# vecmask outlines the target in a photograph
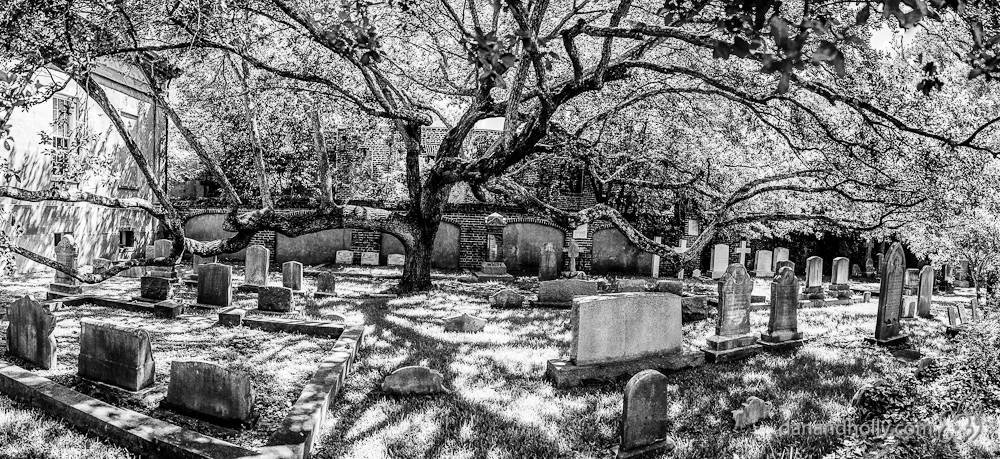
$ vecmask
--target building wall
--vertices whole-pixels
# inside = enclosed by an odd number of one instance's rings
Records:
[[[56,97],[24,111],[18,110],[11,116],[9,138],[0,143],[0,159],[5,159],[14,170],[21,171],[19,177],[7,179],[0,175],[0,184],[31,190],[50,189],[60,178],[52,174],[54,159],[44,152],[48,147],[41,144],[40,132],[53,133],[54,109],[57,100],[74,97],[77,102],[77,125],[83,127],[92,141],[78,156],[70,159],[71,164],[89,164],[83,169],[87,172],[77,181],[66,182],[67,188],[112,197],[153,199],[152,194],[117,132],[106,115],[75,83],[70,82]],[[80,246],[79,265],[87,265],[96,257],[113,258],[117,256],[120,230],[131,229],[135,234],[135,247],[142,247],[152,241],[157,221],[140,210],[111,209],[84,203],[67,203],[53,202],[32,203],[0,198],[0,230],[12,235],[19,246],[54,259],[55,233],[72,233]],[[132,133],[156,177],[165,177],[165,152],[167,125],[165,116],[141,91],[134,73],[124,67],[111,64],[98,70],[95,78],[104,87],[111,102],[120,112],[126,123],[132,126]],[[20,257],[15,257],[16,271],[22,273],[49,269]],[[53,70],[52,74],[59,81],[65,81],[65,75]],[[102,160],[86,162],[95,158]]]

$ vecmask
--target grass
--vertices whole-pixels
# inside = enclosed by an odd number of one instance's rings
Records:
[[[546,362],[567,353],[570,339],[568,311],[543,309],[491,310],[486,297],[501,285],[437,281],[434,292],[392,299],[331,299],[307,304],[308,315],[320,318],[336,313],[370,326],[354,372],[331,409],[330,419],[314,458],[515,457],[607,457],[617,442],[624,381],[558,391],[543,379]],[[888,351],[863,344],[862,338],[873,333],[876,305],[872,304],[800,310],[799,326],[813,341],[797,352],[758,355],[745,361],[666,374],[671,383],[671,434],[677,445],[673,458],[776,458],[794,452],[800,457],[864,457],[881,447],[889,457],[992,457],[1000,451],[995,419],[975,442],[958,443],[861,437],[781,435],[778,430],[784,421],[830,423],[854,419],[850,399],[863,385],[910,380],[915,364],[896,360]],[[320,340],[289,335],[264,336],[249,330],[230,330],[207,326],[204,320],[159,321],[153,317],[95,308],[83,308],[67,313],[59,328],[61,378],[74,371],[73,325],[79,317],[96,316],[137,324],[156,331],[154,342],[159,385],[166,385],[169,360],[185,356],[206,356],[254,371],[254,383],[267,394],[260,431],[284,414],[282,403],[293,402],[318,355],[329,346]],[[95,448],[110,448],[107,457],[125,457],[122,451],[70,431],[49,418],[13,406],[0,414],[0,441],[18,431],[34,430],[29,423],[49,423],[52,438],[65,439],[69,454],[98,457]],[[404,365],[425,365],[443,372],[449,395],[404,398],[387,396],[379,389],[383,376]],[[943,335],[944,303],[969,300],[960,296],[935,297],[938,320],[904,319],[904,330],[912,335],[910,347],[943,359],[961,349]],[[751,396],[773,402],[778,416],[750,428],[735,430],[730,412]],[[462,311],[490,319],[484,332],[472,334],[443,332],[442,318]],[[393,281],[354,278],[341,281],[337,288],[356,293],[385,290]],[[685,345],[699,347],[714,330],[714,321],[684,324]],[[24,281],[0,292],[0,304],[13,300],[12,289],[20,292],[45,287],[36,281]],[[254,446],[260,434],[239,433],[226,439]],[[766,329],[766,311],[751,313],[753,330]],[[36,457],[73,457],[40,445]],[[112,284],[105,288],[125,294],[137,290],[133,287]],[[15,442],[25,449],[42,439]],[[201,431],[210,427],[199,423],[188,425]],[[238,302],[252,302],[252,296],[240,296]],[[0,396],[0,408],[12,405]]]

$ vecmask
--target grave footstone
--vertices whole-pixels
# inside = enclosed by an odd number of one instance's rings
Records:
[[[724,275],[729,264],[729,246],[726,244],[715,244],[712,249],[711,257],[710,274],[713,279],[719,279]]]
[[[80,347],[78,365],[78,374],[82,378],[103,383],[130,391],[139,391],[154,384],[155,364],[152,353],[149,333],[145,330],[127,327],[108,322],[91,319],[81,319]]]
[[[782,350],[802,346],[805,342],[802,333],[798,331],[797,322],[799,281],[791,270],[787,267],[781,269],[771,284],[770,316],[766,333],[761,333],[760,342],[764,350]]]
[[[8,348],[10,354],[25,360],[43,369],[51,369],[56,367],[57,343],[54,332],[57,321],[53,313],[54,303],[39,303],[30,296],[25,296],[10,305],[7,311],[8,326],[6,335]]]
[[[317,289],[315,293],[316,296],[336,296],[336,279],[334,274],[330,272],[321,272],[317,278]]]
[[[751,396],[747,401],[743,403],[740,409],[734,410],[732,412],[734,418],[735,428],[738,429],[751,426],[761,420],[771,417],[774,405],[770,402],[766,402],[759,398]]]
[[[493,308],[509,309],[520,308],[523,306],[524,296],[511,289],[503,289],[490,296],[490,303]]]
[[[755,261],[754,265],[755,269],[754,273],[755,277],[770,278],[774,276],[774,271],[772,271],[772,259],[773,253],[769,250],[758,250],[755,255]]]
[[[666,452],[674,449],[674,442],[668,438],[669,418],[671,399],[668,379],[660,372],[653,370],[644,370],[633,376],[625,386],[621,422],[619,430],[621,441],[616,453],[618,459],[632,458],[657,452]]]
[[[270,261],[270,250],[261,245],[252,245],[246,249],[245,278],[244,286],[251,291],[267,285]]]
[[[466,313],[451,316],[444,318],[444,330],[454,332],[465,332],[472,333],[482,331],[487,323],[486,319],[470,315]]]
[[[255,393],[250,376],[243,371],[231,370],[218,364],[201,360],[187,359],[178,359],[171,362],[170,378],[166,396],[162,404],[171,409],[186,415],[202,418],[224,426],[239,426],[250,421],[255,403]]]
[[[845,257],[838,257],[833,259],[831,275],[831,281],[829,289],[838,299],[847,299],[851,297],[850,283],[849,278],[849,270],[850,260]]]
[[[353,264],[354,256],[353,251],[347,250],[340,250],[336,252],[335,259],[335,264],[344,264],[348,265]]]
[[[134,299],[138,301],[153,303],[168,300],[173,297],[173,287],[170,279],[156,276],[145,276],[140,279],[140,296]]]
[[[546,243],[541,250],[539,262],[539,272],[538,277],[539,281],[546,281],[558,279],[559,267],[557,264],[557,257],[554,246],[550,243]]]
[[[282,266],[282,286],[289,288],[294,292],[301,292],[302,290],[303,267],[301,263],[296,261],[284,262]]]
[[[807,257],[806,264],[806,285],[802,290],[802,299],[824,299],[825,295],[823,291],[822,274],[823,258],[816,256]]]
[[[401,254],[391,254],[387,256],[387,266],[405,266],[405,255]]]
[[[361,257],[361,265],[368,266],[376,266],[379,264],[378,253],[376,252],[362,252]]]
[[[384,393],[392,395],[430,395],[448,392],[443,383],[444,378],[440,372],[421,366],[410,366],[397,369],[390,374],[383,380],[382,389]]]
[[[230,306],[232,302],[232,266],[216,263],[209,263],[200,266],[198,276],[200,280],[197,287],[197,292],[196,307],[211,309],[221,308]]]
[[[785,261],[789,261],[789,249],[782,247],[776,247],[773,251],[773,264],[772,271],[776,273],[780,269],[779,263]]]
[[[719,281],[718,321],[716,327],[716,334],[705,339],[708,346],[704,351],[707,362],[714,363],[721,363],[746,358],[758,352],[761,347],[757,342],[759,336],[750,332],[750,298],[753,285],[753,279],[749,277],[744,266],[739,264],[731,264],[725,274]]]
[[[294,298],[291,289],[286,287],[272,286],[265,286],[258,289],[258,309],[262,311],[277,312],[291,312],[294,306]]]
[[[919,275],[918,297],[917,308],[917,316],[924,318],[932,318],[931,307],[934,283],[934,271],[932,266],[928,265],[921,268]]]
[[[901,332],[901,325],[899,316],[901,307],[903,285],[906,267],[902,245],[896,241],[891,247],[885,259],[886,266],[881,278],[875,336],[871,338],[866,338],[866,341],[883,346],[901,345],[907,341],[907,336]]]
[[[49,284],[46,298],[50,300],[67,296],[79,295],[82,294],[82,288],[77,279],[61,271],[56,270],[53,282]],[[61,239],[55,250],[56,254],[56,261],[72,269],[77,269],[78,255],[79,251],[77,243],[72,235],[66,234]]]
[[[557,280],[545,281],[540,283],[537,306],[550,307],[559,307],[568,308],[573,306],[573,298],[579,296],[584,296],[597,295],[598,291],[598,283],[595,281],[590,281],[575,279],[559,279]]]

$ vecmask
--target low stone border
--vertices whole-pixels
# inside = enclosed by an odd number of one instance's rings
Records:
[[[247,310],[236,307],[231,307],[219,311],[218,318],[218,324],[224,326],[241,326],[271,332],[281,332],[296,333],[321,337],[337,337],[345,333],[345,324],[337,322],[317,321],[311,321],[295,319],[288,319],[273,317],[246,317]]]
[[[544,378],[552,382],[554,386],[561,389],[575,387],[590,381],[615,381],[629,378],[643,370],[654,369],[663,372],[674,371],[701,366],[705,364],[705,354],[700,350],[693,349],[685,346],[682,351],[667,355],[650,357],[628,361],[578,366],[568,360],[562,359],[553,359],[548,361]]]

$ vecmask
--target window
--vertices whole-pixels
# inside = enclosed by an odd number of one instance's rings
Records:
[[[78,117],[78,103],[76,98],[56,95],[53,99],[53,147],[64,149],[69,148],[70,140],[77,123]]]
[[[121,247],[135,247],[135,234],[134,230],[130,229],[121,229],[120,234],[119,243]]]

